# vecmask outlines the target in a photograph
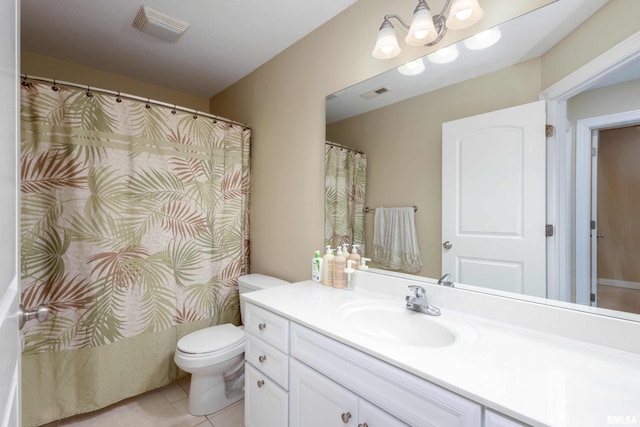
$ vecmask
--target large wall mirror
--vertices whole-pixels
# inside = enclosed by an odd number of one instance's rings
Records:
[[[483,50],[471,49],[464,41],[448,48],[457,50],[457,59],[448,63],[438,63],[435,53],[421,59],[413,68],[425,68],[420,75],[404,75],[395,69],[327,96],[326,139],[364,153],[367,159],[366,207],[416,206],[415,224],[423,265],[414,278],[436,278],[451,271],[443,271],[443,140],[443,123],[537,102],[554,81],[545,81],[555,67],[554,60],[567,61],[547,53],[560,42],[582,40],[581,48],[588,52],[591,42],[600,38],[604,27],[615,27],[616,14],[629,13],[627,6],[636,8],[631,1],[609,2],[605,0],[565,0],[556,2],[498,26],[501,36],[497,43]],[[546,186],[547,192],[567,192],[564,208],[566,241],[562,249],[565,275],[561,285],[566,289],[561,296],[554,295],[541,283],[543,292],[527,295],[526,291],[510,293],[490,285],[465,282],[476,290],[545,302],[640,321],[640,265],[637,261],[639,254],[640,210],[640,175],[636,166],[640,151],[640,61],[630,59],[624,66],[581,85],[580,91],[556,104],[566,110],[566,125],[562,129],[565,151],[557,170],[565,171],[564,189]],[[365,256],[373,239],[374,212],[364,215],[365,231]],[[599,222],[595,233],[581,231],[580,221],[584,219],[585,210]],[[588,138],[588,156],[580,138]],[[591,159],[591,143],[599,145]],[[585,190],[585,168],[590,179]],[[378,269],[381,274],[395,273]]]

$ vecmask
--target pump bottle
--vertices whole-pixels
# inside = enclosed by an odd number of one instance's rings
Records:
[[[312,280],[316,282],[322,282],[323,259],[319,250],[317,250],[312,260]]]
[[[322,284],[326,286],[333,286],[334,257],[331,248],[329,244],[326,248],[326,252],[323,258],[322,267]]]
[[[333,287],[341,289],[345,287],[345,275],[344,270],[346,267],[346,259],[342,253],[342,249],[339,245],[334,259],[333,278]]]
[[[352,251],[347,258],[347,262],[351,260],[355,262],[354,263],[355,269],[359,268],[361,257],[357,250],[357,249],[359,245],[355,244],[353,245],[352,246]]]

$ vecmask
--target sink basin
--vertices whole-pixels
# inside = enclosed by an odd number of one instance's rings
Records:
[[[466,325],[460,325],[455,322],[450,322],[445,319],[446,314],[440,317],[436,317],[412,311],[405,308],[403,301],[393,302],[389,301],[367,300],[347,303],[340,307],[338,314],[344,321],[345,326],[372,339],[390,344],[421,347],[443,347],[455,344],[462,338],[466,330],[476,331]]]

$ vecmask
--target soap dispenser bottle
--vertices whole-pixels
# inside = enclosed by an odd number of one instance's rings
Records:
[[[344,270],[346,267],[346,259],[342,252],[342,248],[338,245],[337,253],[334,258],[333,279],[333,287],[341,289],[345,287],[345,275]]]
[[[344,290],[346,290],[350,291],[355,289],[355,278],[354,276],[355,270],[352,265],[356,264],[354,260],[348,260],[347,263],[347,268],[344,269],[345,276],[346,280],[346,282]]]
[[[322,284],[328,286],[332,286],[333,284],[334,257],[330,244],[326,248],[326,252],[323,258],[322,280]]]
[[[355,244],[353,245],[352,246],[352,251],[347,258],[347,262],[351,260],[354,261],[354,265],[356,269],[358,268],[360,263],[361,257],[357,250],[358,246],[360,245]]]

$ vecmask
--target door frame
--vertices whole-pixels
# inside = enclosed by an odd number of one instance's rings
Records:
[[[640,123],[640,109],[578,120],[576,126],[576,225],[576,302],[581,304],[590,305],[591,284],[591,257],[592,245],[590,236],[591,232],[590,224],[591,218],[591,190],[592,178],[591,174],[592,160],[592,132],[603,129]]]
[[[566,100],[592,87],[597,80],[640,57],[640,30],[591,61],[576,70],[540,93],[540,99],[547,102],[547,123],[555,127],[555,132],[547,138],[547,223],[554,225],[554,233],[547,241],[547,298],[571,302],[572,269],[571,262],[572,232],[571,209],[573,201],[571,187],[572,180],[576,177],[576,186],[578,173],[576,158],[576,175],[571,175],[571,158],[573,129],[567,118]],[[583,286],[576,286],[576,303],[585,304],[584,285],[585,276],[589,285],[590,268],[584,276],[584,262],[590,263],[590,244],[586,245],[586,259],[584,254],[585,250],[577,239],[586,224],[576,216],[574,233],[576,242],[575,265],[575,283],[583,283]],[[577,215],[577,205],[584,205],[584,194],[579,194],[576,187],[575,202]],[[576,156],[584,144],[584,140],[576,134]],[[591,144],[589,131],[588,143],[589,161]],[[588,306],[590,299],[590,289],[585,302]]]

